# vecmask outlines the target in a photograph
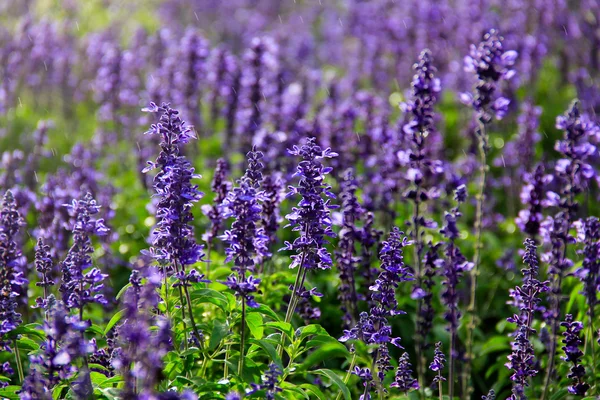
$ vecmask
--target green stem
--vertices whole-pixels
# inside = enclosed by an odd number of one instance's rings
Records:
[[[242,298],[242,314],[241,319],[240,350],[240,355],[238,367],[238,376],[242,376],[243,369],[244,363],[244,357],[245,337],[245,333],[246,305],[245,298]]]
[[[592,367],[591,365],[592,373],[594,393],[598,392],[597,382],[596,369],[597,364],[596,355],[596,344],[594,340],[594,333],[595,331],[594,326],[594,322],[593,309],[588,313],[589,319],[589,326],[590,332],[589,337],[591,346],[592,356]]]
[[[303,251],[301,262],[298,269],[294,285],[292,289],[292,293],[286,314],[285,321],[286,323],[290,323],[294,313],[298,300],[297,291],[300,286],[300,282],[303,282],[306,275],[306,271],[303,267],[306,253]],[[282,333],[281,341],[278,347],[278,354],[281,358],[283,354],[283,347],[285,343],[285,338]]]
[[[179,295],[181,304],[182,318],[184,330],[184,345],[186,350],[188,350],[187,325],[186,327],[185,316],[185,303],[183,297],[183,292],[181,286],[179,286]]]
[[[20,380],[20,384],[24,382],[24,376],[22,363],[20,355],[20,352],[16,338],[15,340],[14,338],[13,342],[15,350],[15,359],[17,367],[19,380]]]
[[[443,388],[441,376],[441,371],[438,371],[438,386],[439,396],[439,400],[443,400]],[[452,397],[449,398],[452,399]]]
[[[451,328],[450,348],[449,353],[449,375],[448,380],[449,394],[449,398],[453,400],[454,392],[454,387],[455,379],[454,374],[455,366],[454,349],[456,345],[456,328]],[[439,384],[440,386],[440,397],[442,392],[441,387],[442,384],[440,380]],[[464,391],[467,392],[467,388],[465,386]]]
[[[344,384],[348,385],[347,384],[352,374],[352,372],[356,363],[357,357],[357,355],[355,351],[351,360],[350,365],[344,378]],[[340,391],[337,396],[335,400],[341,400],[343,393]]]
[[[227,378],[229,374],[229,369],[228,365],[230,349],[231,349],[231,345],[227,343],[225,355],[224,370],[224,379],[228,379]]]
[[[480,177],[478,191],[476,199],[475,233],[476,239],[474,253],[474,258],[473,267],[470,272],[470,299],[467,311],[469,318],[467,329],[466,347],[467,355],[462,382],[463,390],[463,398],[468,400],[471,390],[470,384],[471,374],[471,367],[473,356],[473,336],[476,323],[476,294],[477,278],[479,274],[479,266],[481,261],[483,206],[485,195],[485,189],[487,168],[486,129],[485,124],[480,121],[479,124],[479,169]]]

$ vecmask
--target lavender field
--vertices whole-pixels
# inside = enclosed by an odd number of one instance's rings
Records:
[[[201,399],[414,400],[523,400],[600,399],[600,122],[600,2],[591,0],[1,0],[0,9],[0,399],[195,400]]]

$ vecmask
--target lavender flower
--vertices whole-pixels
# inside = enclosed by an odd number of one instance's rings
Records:
[[[264,398],[267,400],[275,400],[275,394],[283,391],[278,385],[279,378],[282,373],[279,367],[275,363],[271,363],[268,370],[265,373],[263,377],[263,384],[251,384],[252,388],[248,394],[254,393],[260,390],[264,390],[265,392]]]
[[[403,263],[403,248],[410,243],[398,228],[394,228],[387,241],[383,242],[380,253],[381,271],[374,285],[370,287],[372,306],[369,313],[362,312],[355,327],[345,331],[340,341],[344,342],[351,339],[360,340],[367,344],[378,344],[374,359],[379,382],[378,386],[380,391],[386,391],[381,386],[386,374],[391,368],[388,352],[388,343],[400,347],[400,338],[392,336],[392,328],[387,318],[405,313],[399,309],[395,294],[399,284],[413,279],[411,269]]]
[[[149,161],[144,173],[154,169],[160,169],[154,178],[154,188],[159,199],[156,214],[158,221],[153,233],[151,254],[160,263],[166,275],[169,270],[178,270],[202,260],[203,256],[202,246],[197,244],[193,236],[193,228],[191,224],[193,217],[191,210],[192,204],[200,200],[203,195],[190,180],[200,177],[194,173],[194,169],[186,158],[180,154],[180,147],[195,137],[191,130],[179,116],[179,112],[164,102],[161,107],[153,103],[143,111],[161,113],[160,121],[152,126],[146,134],[159,135],[161,139],[160,145],[161,151],[155,162]]]
[[[22,321],[21,314],[17,311],[18,303],[18,294],[22,293],[22,289],[27,283],[27,279],[23,276],[23,272],[19,268],[19,261],[21,257],[21,252],[15,240],[23,221],[16,207],[16,203],[11,191],[7,191],[4,195],[0,211],[0,322],[0,348],[8,351],[8,344],[5,340],[8,334],[19,326]]]
[[[472,107],[476,111],[478,119],[484,124],[489,123],[494,115],[500,120],[507,112],[510,101],[497,95],[498,85],[503,80],[509,80],[515,75],[515,71],[511,69],[518,55],[516,51],[504,51],[503,44],[504,38],[494,28],[484,35],[483,40],[478,46],[471,45],[469,56],[465,57],[465,71],[476,75],[477,81],[475,88],[475,95],[461,94],[461,100]]]
[[[212,192],[216,194],[211,205],[206,204],[202,206],[202,210],[206,216],[211,220],[211,228],[203,235],[203,239],[208,242],[209,252],[214,238],[218,235],[222,225],[223,215],[223,211],[221,205],[227,194],[231,190],[232,184],[228,181],[229,171],[229,163],[221,157],[217,162],[211,187]]]
[[[284,188],[283,178],[275,172],[264,176],[261,186],[263,192],[262,215],[262,225],[268,238],[268,245],[270,245],[276,241],[276,235],[281,221],[281,217],[279,212],[280,204],[283,199],[282,192]]]
[[[162,359],[172,347],[171,336],[171,327],[168,320],[159,316],[155,316],[152,310],[157,306],[159,299],[156,291],[160,284],[160,276],[149,268],[146,283],[142,285],[138,279],[131,279],[132,287],[126,292],[124,301],[125,309],[125,321],[118,329],[118,342],[121,349],[113,358],[111,365],[122,373],[125,382],[121,394],[124,398],[150,398],[149,396],[155,394],[155,388],[160,379],[163,363]]]
[[[62,265],[63,276],[60,289],[67,309],[77,308],[80,312],[80,319],[86,304],[95,303],[105,305],[109,303],[101,292],[103,288],[103,282],[107,275],[103,274],[96,268],[91,268],[93,264],[91,256],[94,250],[91,239],[91,235],[104,236],[108,231],[102,219],[93,219],[94,215],[98,213],[100,208],[89,192],[81,200],[73,200],[72,205],[66,205],[75,221],[72,229],[73,235],[73,243]]]
[[[258,307],[250,293],[256,291],[256,286],[261,280],[252,278],[247,279],[247,273],[255,273],[257,258],[268,256],[267,239],[263,228],[258,225],[261,220],[261,211],[262,193],[259,189],[259,183],[261,182],[263,165],[260,161],[263,153],[253,150],[247,154],[249,164],[245,174],[238,182],[238,186],[228,193],[222,204],[224,218],[234,218],[231,229],[226,231],[220,238],[230,245],[226,250],[226,262],[233,261],[235,266],[231,269],[237,274],[237,278],[231,277],[223,283],[236,291],[236,295],[247,301],[249,306]]]
[[[394,382],[389,386],[396,388],[402,392],[406,393],[412,389],[419,389],[419,384],[417,380],[412,377],[412,367],[409,360],[409,356],[405,351],[402,355],[399,360],[395,378]]]
[[[540,226],[543,219],[542,210],[547,201],[545,199],[546,187],[552,180],[552,175],[546,175],[543,164],[538,164],[533,173],[526,173],[523,178],[526,184],[522,188],[520,197],[522,204],[529,207],[521,210],[515,220],[516,224],[525,234],[534,239],[540,234]]]
[[[525,389],[529,384],[529,379],[536,375],[534,349],[529,337],[536,332],[532,327],[533,313],[539,309],[539,304],[541,300],[538,295],[548,291],[548,282],[540,282],[537,278],[539,270],[535,243],[533,239],[528,238],[525,242],[526,249],[523,260],[527,267],[523,269],[524,280],[522,286],[511,292],[513,299],[513,304],[517,306],[521,312],[506,320],[517,325],[517,329],[512,344],[512,354],[507,357],[509,361],[506,366],[514,371],[511,377],[513,384],[511,400],[526,400]]]
[[[588,306],[590,321],[595,321],[595,308],[598,303],[597,291],[600,286],[600,221],[595,217],[589,217],[584,221],[580,222],[582,232],[583,236],[584,248],[581,252],[584,256],[582,265],[574,274],[580,279],[584,286],[583,293],[586,298]]]
[[[482,400],[496,400],[496,395],[494,390],[492,389],[491,388],[487,395],[482,396]]]
[[[373,377],[370,368],[360,368],[357,365],[351,373],[359,377],[365,389],[363,393],[359,398],[359,400],[371,400],[370,388],[373,384]]]
[[[36,284],[36,286],[42,287],[44,292],[43,297],[38,297],[36,300],[36,306],[47,310],[47,300],[49,293],[49,288],[53,286],[56,282],[52,279],[53,267],[53,262],[50,253],[50,246],[46,245],[43,239],[39,237],[37,244],[35,255],[35,266],[36,270],[40,276],[40,280]]]
[[[54,386],[63,380],[71,378],[78,372],[77,361],[94,351],[94,346],[90,341],[83,339],[82,334],[89,327],[90,323],[81,321],[79,317],[69,315],[66,307],[51,295],[49,299],[49,318],[44,325],[45,339],[41,345],[42,353],[30,357],[30,361],[33,368],[40,375],[30,374],[27,379],[34,388],[41,384],[46,390]],[[85,371],[81,369],[79,373],[84,375]]]
[[[562,342],[565,344],[562,348],[565,353],[563,360],[572,364],[570,371],[567,377],[572,380],[572,385],[568,387],[569,393],[580,396],[585,396],[586,391],[591,387],[584,381],[585,374],[586,375],[584,366],[580,364],[583,354],[579,347],[583,344],[583,340],[580,337],[580,333],[583,329],[583,324],[578,321],[574,321],[571,314],[567,314],[564,321],[559,324],[567,329],[563,334],[564,338]]]
[[[445,254],[446,258],[437,262],[444,278],[443,282],[444,288],[442,295],[442,303],[447,307],[444,316],[448,324],[447,328],[450,332],[449,387],[449,395],[453,397],[454,381],[454,364],[455,358],[454,354],[455,350],[458,326],[461,315],[458,305],[459,298],[458,287],[463,273],[472,269],[474,265],[467,261],[455,242],[459,235],[457,224],[458,218],[462,215],[459,210],[459,205],[466,200],[466,189],[464,185],[460,185],[455,192],[455,199],[458,205],[449,212],[446,212],[444,218],[444,225],[440,232],[448,239],[445,245]]]
[[[445,355],[441,348],[443,343],[437,342],[435,345],[435,349],[434,358],[429,367],[430,370],[437,373],[433,380],[433,384],[437,384],[441,386],[441,382],[446,380],[442,375],[442,371],[445,367],[446,359]]]
[[[574,243],[574,239],[569,232],[576,217],[578,206],[575,196],[583,191],[586,180],[592,177],[594,173],[592,167],[586,163],[587,158],[596,152],[596,148],[588,142],[589,138],[596,133],[596,128],[586,117],[580,113],[578,102],[574,101],[565,115],[557,118],[557,128],[565,130],[564,139],[557,142],[555,148],[564,157],[557,162],[555,169],[555,177],[560,185],[559,193],[548,192],[547,196],[550,200],[547,205],[557,206],[558,210],[554,217],[548,217],[541,223],[541,232],[544,242],[551,244],[550,251],[543,255],[543,260],[549,264],[548,274],[551,279],[550,304],[546,317],[551,327],[550,346],[550,355],[544,389],[546,395],[554,369],[555,357],[558,338],[558,330],[562,297],[562,283],[566,273],[573,263],[567,256],[568,245]]]
[[[342,191],[340,198],[342,199],[342,213],[343,225],[339,235],[338,251],[335,252],[338,266],[340,281],[338,298],[340,301],[343,314],[343,328],[349,328],[355,322],[358,306],[358,298],[356,288],[355,278],[356,265],[359,259],[355,254],[355,243],[359,241],[361,233],[356,224],[361,218],[364,212],[356,197],[357,183],[350,168],[344,174],[344,181],[341,183]]]
[[[328,148],[323,150],[316,143],[316,138],[309,138],[306,144],[299,147],[295,146],[288,153],[303,158],[297,168],[296,175],[301,177],[297,187],[289,186],[288,198],[299,193],[302,197],[297,207],[292,207],[292,212],[286,216],[294,231],[300,232],[300,236],[295,239],[293,243],[285,242],[285,250],[295,251],[296,255],[291,256],[292,260],[291,268],[298,267],[298,278],[294,286],[292,296],[286,317],[286,321],[290,321],[295,310],[297,298],[303,285],[304,279],[308,271],[315,269],[330,269],[332,262],[331,257],[325,246],[327,242],[324,236],[335,237],[331,227],[330,209],[335,208],[330,203],[329,199],[325,200],[323,196],[334,199],[334,195],[330,192],[330,186],[324,183],[325,176],[330,172],[331,168],[324,167],[320,160],[326,158],[332,158],[338,155]]]

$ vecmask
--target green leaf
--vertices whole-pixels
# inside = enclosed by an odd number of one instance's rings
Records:
[[[253,345],[257,346],[263,349],[267,354],[271,360],[275,363],[282,369],[283,369],[282,361],[277,353],[275,346],[267,340],[264,339],[262,340],[249,339],[249,343]]]
[[[318,324],[312,324],[300,328],[296,331],[300,333],[295,336],[299,336],[300,340],[302,340],[309,336],[314,335],[325,335],[329,336],[328,332],[320,325]]]
[[[111,329],[122,319],[124,314],[125,314],[125,310],[121,310],[116,313],[115,313],[106,326],[104,330],[104,336],[106,336]]]
[[[481,346],[480,355],[484,355],[500,351],[506,350],[510,348],[510,338],[507,336],[494,336],[488,340]]]
[[[261,314],[257,313],[248,313],[246,316],[246,322],[250,331],[252,335],[255,339],[262,339],[264,333],[264,329],[263,320]]]
[[[248,310],[248,314],[253,313],[259,313],[263,315],[265,315],[276,321],[280,321],[281,319],[272,309],[265,305],[261,304],[259,307],[255,308],[249,308]]]
[[[22,386],[11,385],[1,389],[0,390],[0,398],[4,399],[5,398],[11,400],[16,399],[14,400],[19,400],[19,395],[15,393],[22,388],[20,387]]]
[[[34,351],[39,349],[39,344],[31,339],[27,337],[20,337],[22,338],[18,339],[17,344],[18,348],[29,352],[30,351]]]
[[[313,396],[312,398],[316,398],[319,400],[328,400],[326,396],[324,394],[317,386],[310,384],[302,384],[298,386],[303,389],[309,394]]]
[[[194,289],[190,294],[190,298],[194,304],[205,303],[210,303],[215,305],[224,311],[226,311],[229,303],[227,298],[221,293],[215,290],[207,288]]]
[[[124,295],[128,288],[132,286],[131,283],[127,283],[126,285],[122,287],[120,291],[118,292],[116,296],[116,300],[118,300]]]
[[[300,369],[305,370],[326,360],[329,360],[333,358],[347,358],[350,354],[346,347],[332,338],[334,341],[325,342],[308,355],[302,364]],[[327,336],[323,337],[331,338]]]
[[[267,326],[272,327],[280,331],[286,335],[291,340],[293,336],[293,329],[291,324],[289,323],[277,321],[278,322],[269,322],[264,325]]]
[[[210,336],[209,347],[209,351],[214,351],[220,343],[229,333],[229,329],[227,325],[218,320],[214,320],[213,329]]]
[[[343,381],[334,371],[327,369],[319,369],[311,372],[317,374],[328,377],[340,390],[345,400],[351,400],[351,395],[350,391],[347,386]]]
[[[92,384],[96,387],[100,386],[101,387],[103,383],[107,381],[109,379],[103,374],[95,371],[91,371],[90,373],[90,377]]]
[[[550,397],[550,400],[559,400],[567,397],[568,393],[568,390],[565,388],[561,388],[563,389],[560,389]]]

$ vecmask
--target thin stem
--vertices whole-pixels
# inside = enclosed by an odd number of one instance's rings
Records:
[[[463,398],[468,399],[472,389],[469,384],[471,377],[471,365],[473,357],[473,336],[476,323],[476,294],[477,278],[479,274],[479,265],[481,261],[482,237],[483,204],[485,197],[485,189],[487,170],[487,155],[485,134],[487,134],[485,124],[479,121],[479,170],[480,175],[479,186],[476,201],[476,210],[475,223],[476,237],[473,267],[470,272],[471,283],[470,290],[470,299],[467,311],[469,318],[467,329],[466,347],[467,355],[462,383],[463,389]]]
[[[285,321],[286,323],[290,323],[297,304],[297,291],[300,286],[300,282],[303,281],[306,275],[306,271],[303,267],[306,255],[306,252],[303,252],[301,262],[299,266],[294,285],[292,289],[292,293],[286,314]],[[278,352],[280,358],[283,354],[283,346],[286,339],[282,333],[281,341],[278,347]]]
[[[449,397],[451,399],[453,399],[454,393],[454,384],[455,380],[454,375],[455,366],[454,349],[456,345],[456,329],[452,327],[451,333],[449,355],[449,375],[448,379]],[[439,382],[440,386],[441,387],[441,381]],[[440,394],[442,389],[440,387]],[[465,388],[463,389],[466,391],[468,390]]]
[[[441,371],[438,371],[438,382],[439,400],[443,400],[443,388],[441,376]],[[451,395],[449,398],[452,399]]]
[[[20,355],[20,352],[17,341],[16,339],[13,339],[13,342],[15,350],[15,359],[17,367],[18,372],[18,376],[21,383],[23,383],[24,379],[24,376],[22,363]]]
[[[207,279],[210,279],[211,256],[212,241],[212,237],[207,240],[207,252],[206,271],[206,275]]]
[[[242,314],[241,319],[240,350],[240,355],[238,367],[238,374],[241,378],[244,364],[244,357],[245,335],[245,331],[246,307],[246,303],[245,298],[242,297]]]
[[[589,328],[590,332],[589,337],[591,346],[592,356],[592,367],[591,365],[592,372],[591,376],[593,377],[593,384],[594,390],[597,394],[598,387],[597,389],[596,364],[597,366],[596,354],[596,344],[594,340],[594,331],[595,333],[594,324],[594,319],[593,306],[588,314],[589,318]]]
[[[187,328],[185,320],[185,303],[183,297],[183,292],[181,286],[179,286],[179,294],[181,306],[182,316],[183,325],[184,329],[184,341],[185,341],[184,345],[186,350],[188,349]]]
[[[422,244],[419,230],[420,204],[419,198],[420,186],[417,185],[414,203],[413,226],[413,236],[415,241],[414,252],[414,260],[416,267],[416,287],[421,288],[421,281],[422,271],[421,260]],[[419,326],[422,307],[422,300],[420,297],[417,301],[417,329],[415,337],[415,348],[417,360],[417,374],[419,385],[419,394],[421,399],[425,398],[424,387],[425,361],[422,351],[422,347],[425,339],[420,331]]]
[[[357,357],[357,355],[355,351],[351,360],[350,365],[344,378],[344,384],[347,384],[352,374],[352,372],[356,363]],[[340,400],[344,394],[340,391],[337,396],[335,400]]]
[[[230,351],[231,347],[231,344],[228,343],[226,346],[225,358],[224,367],[224,379],[226,379],[228,377],[229,373],[229,368],[228,364]]]

